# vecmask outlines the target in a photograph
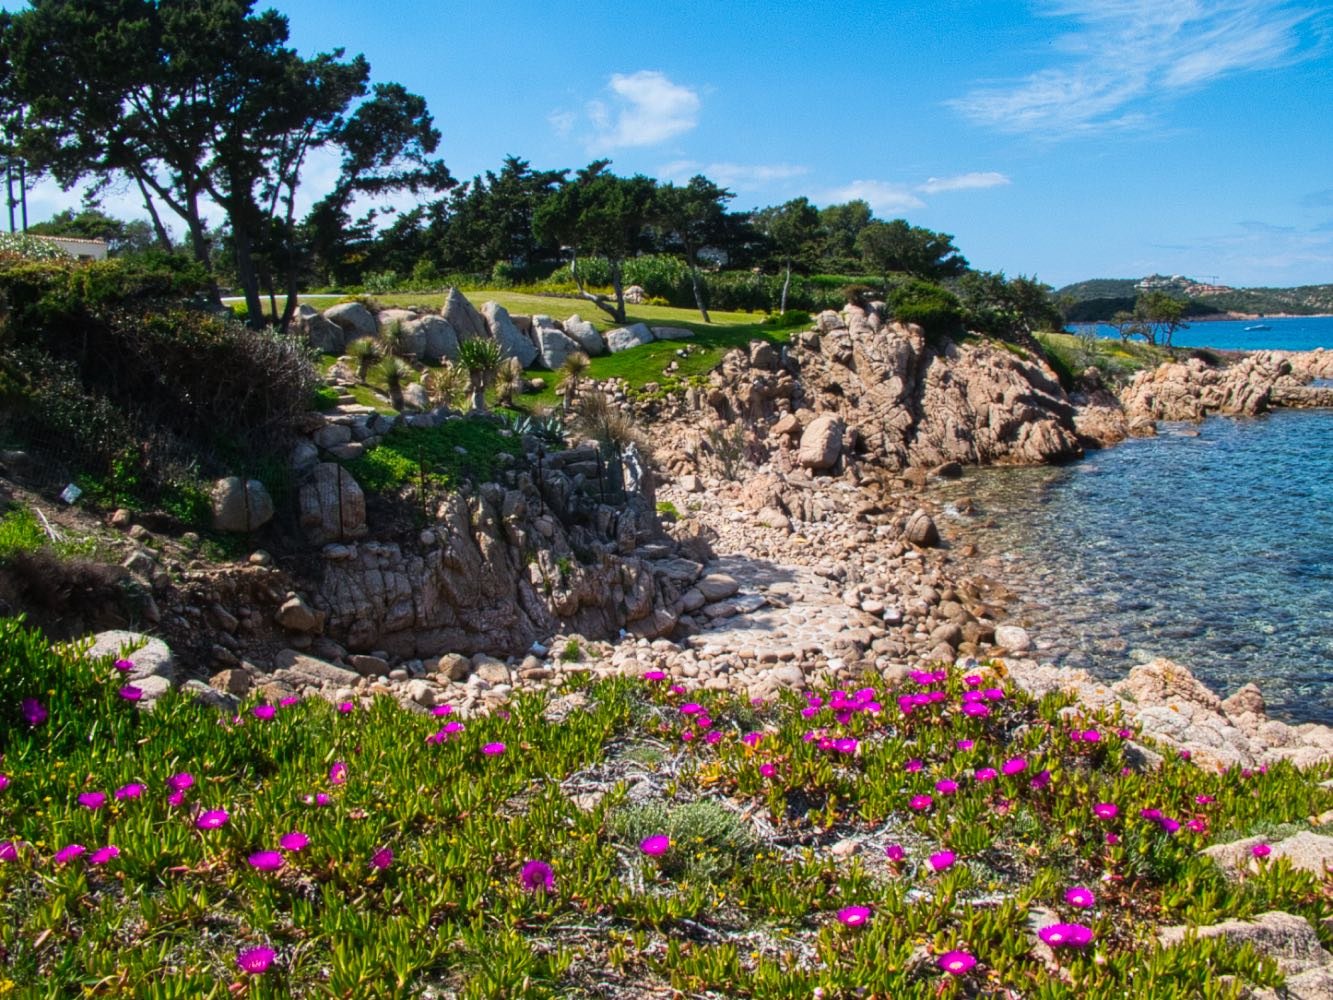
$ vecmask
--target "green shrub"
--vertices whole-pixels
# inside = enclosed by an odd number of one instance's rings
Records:
[[[928,282],[913,279],[899,286],[890,293],[888,305],[894,320],[903,323],[913,323],[922,327],[928,338],[933,342],[960,331],[963,307],[957,297],[945,288]]]
[[[367,272],[363,277],[363,286],[366,292],[372,295],[386,294],[395,290],[399,284],[399,277],[395,271],[390,269],[377,272]]]
[[[30,260],[54,260],[69,259],[70,255],[53,242],[23,233],[0,233],[0,254],[11,254]]]
[[[0,563],[6,562],[16,553],[36,550],[47,544],[49,538],[31,511],[27,507],[18,506],[5,513],[0,519]]]
[[[495,422],[483,419],[461,418],[447,421],[434,428],[396,427],[373,449],[346,464],[358,483],[368,490],[389,493],[417,484],[424,468],[427,479],[438,488],[453,488],[465,480],[484,481],[492,479],[500,466],[499,454],[517,455],[520,449],[517,437],[504,435]]]
[[[312,398],[311,409],[321,412],[326,412],[335,408],[339,404],[341,393],[332,386],[324,385],[316,388]]]

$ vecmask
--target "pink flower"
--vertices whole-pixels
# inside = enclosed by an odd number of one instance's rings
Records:
[[[370,862],[371,866],[379,870],[385,870],[391,865],[394,859],[394,853],[391,848],[385,847],[377,852],[371,857]]]
[[[1021,758],[1011,758],[1003,763],[1001,769],[1002,773],[1007,776],[1015,775],[1026,769],[1027,763],[1025,759]]]
[[[1107,833],[1105,836],[1105,843],[1109,846],[1114,846],[1120,843],[1120,837],[1114,833]]]
[[[687,742],[691,742],[695,737],[693,730],[684,730],[681,734],[682,741]]]
[[[670,839],[667,835],[661,834],[646,837],[640,844],[640,849],[642,853],[654,857],[663,855],[670,847]]]
[[[1029,785],[1034,789],[1041,789],[1046,787],[1051,782],[1051,774],[1049,770],[1044,769],[1032,778]]]
[[[763,777],[770,778],[774,777],[777,769],[774,764],[769,763],[759,766],[759,772]]]
[[[309,837],[300,831],[293,831],[283,835],[279,841],[280,846],[282,850],[293,852],[300,851],[309,844]]]
[[[1201,794],[1196,796],[1195,799],[1196,804],[1201,805],[1206,805],[1215,802],[1215,799],[1212,795]]]
[[[451,714],[453,710],[453,706],[448,704],[435,705],[432,710],[432,714],[438,717],[442,717]]]
[[[75,843],[66,846],[55,853],[52,860],[57,864],[63,865],[68,863],[86,852],[86,848],[80,844]]]
[[[88,860],[91,864],[100,865],[108,863],[120,855],[120,849],[114,845],[108,845],[90,854]]]
[[[243,972],[252,975],[260,975],[269,969],[276,956],[274,949],[264,947],[259,947],[237,953],[237,963]]]
[[[956,749],[960,751],[967,751],[973,749],[975,742],[971,739],[961,739],[956,741]]]
[[[1096,902],[1094,893],[1088,888],[1081,886],[1075,886],[1066,891],[1064,898],[1069,905],[1080,908],[1092,908]]]
[[[744,734],[741,741],[747,746],[752,747],[757,746],[763,738],[764,733],[757,731],[751,731]]]
[[[720,742],[723,738],[722,732],[715,730],[708,732],[705,738],[705,743],[712,745]]]
[[[930,856],[926,861],[934,871],[939,872],[943,871],[955,864],[956,856],[953,852],[947,851],[942,851]]]
[[[1253,857],[1260,859],[1270,856],[1271,852],[1271,846],[1266,843],[1259,843],[1252,846],[1251,851]]]
[[[137,783],[129,783],[116,790],[113,797],[118,800],[138,799],[144,791],[144,785]]]
[[[554,892],[555,885],[552,866],[546,862],[538,860],[530,860],[523,865],[520,874],[520,883],[524,889],[530,892]]]
[[[113,666],[116,670],[123,673],[127,673],[132,671],[134,667],[133,661],[126,659],[118,659],[114,661]]]
[[[18,857],[18,843],[11,841],[0,841],[0,862],[16,861]]]
[[[206,811],[200,814],[195,823],[196,827],[201,830],[211,830],[220,828],[228,823],[229,815],[226,810],[219,809]]]
[[[667,675],[664,671],[658,670],[649,670],[642,675],[645,681],[652,683],[660,682],[665,680]]]
[[[121,698],[128,701],[135,702],[140,701],[144,695],[142,689],[133,685],[125,685],[120,688],[118,693]]]
[[[304,796],[303,800],[305,804],[323,807],[331,803],[331,798],[327,793],[319,792],[319,793]]]
[[[895,863],[904,860],[905,856],[905,852],[902,846],[898,844],[890,844],[885,847],[885,853],[888,860]]]
[[[970,687],[978,687],[983,683],[983,679],[980,675],[974,674],[968,674],[963,679],[965,684]]]
[[[178,807],[183,803],[185,794],[184,791],[174,791],[169,794],[167,798],[168,804],[174,807]]]
[[[993,768],[986,767],[977,769],[974,773],[975,780],[979,782],[987,782],[993,780],[997,777],[997,771]]]
[[[10,786],[11,780],[8,775],[0,772],[0,791],[2,791]]]
[[[989,688],[982,692],[983,697],[988,701],[1002,701],[1005,697],[1003,690],[998,688]]]
[[[703,706],[697,703],[689,702],[680,706],[680,712],[687,714],[699,714],[705,711],[704,710]]]
[[[988,706],[979,702],[970,702],[963,705],[962,710],[963,714],[972,717],[981,718],[990,715],[990,710]]]
[[[24,698],[20,704],[21,713],[30,726],[35,726],[40,724],[48,718],[48,711],[34,698]]]
[[[1052,948],[1066,947],[1073,948],[1081,948],[1092,942],[1093,934],[1091,928],[1075,923],[1050,925],[1039,930],[1038,935],[1042,941]]]
[[[98,791],[81,793],[76,799],[80,805],[90,810],[95,811],[101,808],[105,803],[107,797],[105,793]]]
[[[836,918],[846,927],[858,927],[867,922],[871,915],[870,908],[863,906],[848,906],[837,911]]]
[[[909,759],[904,765],[904,770],[910,773],[916,773],[921,771],[924,765],[920,759]]]
[[[506,750],[505,744],[501,742],[486,743],[482,748],[482,753],[488,756],[498,756],[504,754]]]
[[[916,811],[922,811],[930,808],[933,802],[932,796],[925,794],[919,794],[910,799],[908,804],[910,808]]]
[[[194,783],[194,777],[189,772],[184,772],[173,775],[168,778],[166,783],[169,790],[177,792],[182,792],[191,787]]]
[[[250,855],[247,860],[250,865],[258,871],[267,872],[273,872],[282,868],[285,862],[281,854],[276,851],[262,851]]]
[[[1118,806],[1112,803],[1105,802],[1095,804],[1091,809],[1095,817],[1100,819],[1107,820],[1117,818],[1119,811]]]
[[[337,704],[337,708],[338,712],[344,715],[352,713],[355,707],[353,703],[344,701]]]
[[[944,953],[938,957],[937,963],[944,972],[954,976],[962,976],[976,965],[976,959],[966,951],[955,950]]]
[[[345,783],[348,775],[348,769],[346,763],[342,761],[335,761],[329,772],[329,780],[331,784],[338,785]]]
[[[257,719],[265,721],[273,719],[276,714],[276,710],[274,706],[266,704],[261,704],[253,707],[251,711],[253,716]]]
[[[279,707],[289,707],[296,704],[301,700],[296,696],[287,696],[279,700]]]
[[[951,779],[941,779],[935,783],[936,790],[942,795],[951,795],[957,791],[958,787],[957,782]]]
[[[849,737],[847,738],[841,738],[834,741],[833,748],[837,751],[844,754],[852,754],[856,752],[859,745],[858,740]]]

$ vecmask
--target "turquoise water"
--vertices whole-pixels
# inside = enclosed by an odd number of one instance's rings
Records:
[[[1311,350],[1318,347],[1333,349],[1333,317],[1294,317],[1276,319],[1192,322],[1187,329],[1177,331],[1173,338],[1173,346],[1190,347],[1208,347],[1227,350]],[[1100,323],[1097,327],[1099,336],[1118,339],[1119,335],[1115,328]],[[1261,324],[1271,326],[1271,331],[1248,331],[1244,328]]]
[[[951,522],[986,555],[1003,560],[997,575],[1019,593],[1010,614],[1028,625],[1045,657],[1113,680],[1124,676],[1134,664],[1161,655],[1185,664],[1224,697],[1249,680],[1259,684],[1273,716],[1292,721],[1333,722],[1333,411],[1284,411],[1252,419],[1212,418],[1199,425],[1162,425],[1160,437],[1130,441],[1061,468],[979,470],[947,490],[972,500],[978,513]]]

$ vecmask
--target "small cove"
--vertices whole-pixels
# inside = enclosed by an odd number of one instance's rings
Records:
[[[1032,630],[1043,658],[1069,667],[1083,667],[1110,681],[1124,676],[1133,665],[1161,655],[1182,663],[1224,697],[1249,680],[1260,685],[1272,715],[1287,721],[1333,723],[1333,451],[1333,411],[1282,411],[1255,419],[1211,418],[1199,425],[1164,424],[1157,438],[1132,440],[1063,468],[979,469],[960,482],[941,487],[945,503],[971,500],[973,515],[946,514],[944,522],[1002,566],[994,572],[1018,593],[1009,614]]]

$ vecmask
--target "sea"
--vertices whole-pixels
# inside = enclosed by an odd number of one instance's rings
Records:
[[[1161,424],[1158,437],[1130,440],[1063,467],[976,470],[961,481],[943,486],[947,516],[963,536],[1003,566],[994,573],[1018,594],[1009,615],[1031,631],[1043,659],[1087,669],[1110,682],[1122,677],[1136,664],[1161,656],[1180,662],[1223,697],[1250,680],[1259,685],[1272,716],[1287,721],[1333,723],[1333,410],[1287,411],[1250,418],[1211,417],[1199,424]],[[1333,317],[1199,322],[1176,335],[1175,345],[1233,350],[1333,348]],[[1246,330],[1261,322],[1270,330]]]

